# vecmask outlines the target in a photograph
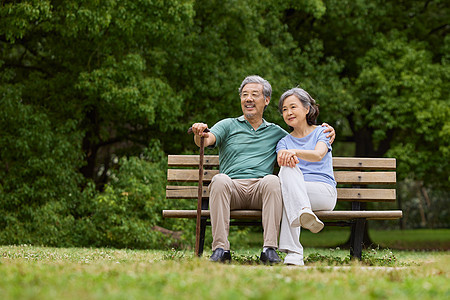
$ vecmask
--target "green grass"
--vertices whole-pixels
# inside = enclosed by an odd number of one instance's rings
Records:
[[[450,229],[426,229],[404,230],[381,230],[369,229],[369,235],[374,243],[373,247],[408,250],[408,249],[421,250],[450,250]],[[326,226],[320,233],[314,234],[306,230],[302,230],[301,235],[301,242],[305,249],[310,247],[317,248],[334,248],[345,243],[348,239],[350,235],[350,228],[346,227],[334,227]],[[262,244],[262,234],[258,232],[251,232],[244,236],[240,235],[234,236],[230,234],[230,241],[233,248],[242,249],[250,247],[260,247]],[[206,245],[211,244],[210,231],[207,234]]]
[[[344,267],[333,267],[333,262],[325,261],[310,263],[305,267],[268,266],[253,264],[249,265],[236,262],[229,265],[209,263],[206,253],[201,259],[194,258],[191,251],[121,250],[107,249],[53,248],[24,246],[0,246],[0,291],[1,299],[194,299],[315,299],[322,298],[347,299],[448,299],[450,295],[449,278],[450,256],[448,252],[423,252],[401,251],[375,250],[368,252],[374,260],[378,259],[385,263],[389,257],[396,257],[391,267],[369,267],[356,261],[347,262]],[[305,256],[320,255],[324,257],[338,259],[348,256],[348,250],[305,248]],[[259,254],[259,248],[235,251],[234,256],[243,258]]]
[[[373,230],[369,233],[373,241],[378,242],[380,246],[398,249],[410,249],[433,250],[450,250],[450,229],[417,229],[415,230]]]
[[[369,235],[375,245],[383,248],[400,249],[439,250],[450,250],[450,229],[426,229],[404,230],[383,230],[369,229]],[[325,227],[324,231],[317,234],[313,234],[308,231],[302,231],[301,239],[304,246],[317,247],[331,247],[342,244],[347,241],[350,235],[350,229],[348,228]]]

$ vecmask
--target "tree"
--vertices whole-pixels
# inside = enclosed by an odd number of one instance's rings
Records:
[[[360,62],[361,72],[355,83],[355,93],[360,100],[361,106],[353,119],[359,119],[362,123],[354,127],[360,129],[364,126],[366,130],[371,132],[373,147],[375,154],[387,154],[398,158],[400,179],[408,176],[417,180],[423,180],[426,185],[445,186],[448,179],[449,169],[450,152],[448,146],[450,142],[450,119],[449,88],[450,70],[446,64],[432,63],[432,54],[420,43],[407,42],[406,38],[393,33],[391,37],[379,36],[373,49],[369,50]]]
[[[338,134],[335,154],[345,149],[347,155],[366,156],[392,156],[397,158],[399,185],[406,178],[413,179],[429,188],[437,189],[438,195],[447,195],[449,176],[448,153],[449,138],[448,51],[449,39],[447,35],[450,27],[448,21],[449,8],[444,1],[330,1],[323,1],[326,13],[319,15],[297,8],[286,9],[283,20],[294,39],[299,45],[318,40],[322,42],[324,56],[320,59],[334,59],[341,67],[338,84],[334,83],[326,90],[310,88],[321,105],[321,115],[336,127]],[[339,147],[342,141],[354,143],[354,149]]]
[[[67,119],[76,121],[75,131],[82,132],[81,146],[86,160],[81,172],[86,178],[93,179],[100,185],[104,183],[111,156],[110,148],[127,149],[136,145],[147,146],[148,138],[142,136],[144,128],[153,127],[164,132],[181,113],[181,100],[167,82],[162,70],[172,67],[168,63],[173,52],[182,47],[185,30],[189,25],[193,13],[191,4],[178,1],[169,1],[160,4],[149,1],[93,1],[82,3],[75,1],[32,1],[15,4],[4,4],[1,9],[2,73],[10,75],[3,79],[13,85],[20,84],[22,104],[43,107],[55,125]],[[101,171],[99,167],[102,163],[104,167]]]
[[[297,57],[296,45],[279,19],[284,6],[277,7],[279,1],[261,3],[250,1],[105,1],[35,1],[5,2],[0,5],[0,75],[2,96],[1,185],[2,192],[0,225],[5,229],[4,242],[42,242],[48,244],[86,244],[98,237],[102,222],[94,217],[111,202],[124,201],[124,187],[111,181],[114,176],[122,178],[117,172],[128,172],[130,164],[140,169],[133,157],[138,157],[154,144],[149,141],[157,139],[166,152],[190,151],[194,147],[185,132],[191,121],[205,119],[212,124],[220,118],[238,114],[237,88],[243,78],[250,73],[258,73],[270,79],[275,86],[290,87],[293,83],[289,75],[300,65],[311,70],[314,65],[307,59],[319,55],[315,46]],[[46,233],[42,222],[29,216],[45,208],[46,224],[53,223],[54,233],[50,242],[42,238]],[[22,224],[23,235],[10,236],[14,231],[11,224]],[[159,166],[140,159],[140,164],[154,168]],[[90,239],[83,235],[83,231],[93,231]],[[280,119],[274,108],[267,113]],[[111,222],[112,226],[123,228],[122,224]],[[103,196],[110,200],[99,203]],[[62,228],[75,228],[71,233]],[[318,1],[309,1],[312,8]],[[21,187],[27,187],[26,193],[21,192]],[[127,241],[117,241],[123,247]]]
[[[332,57],[343,66],[340,72],[340,86],[331,86],[328,92],[317,90],[317,98],[325,100],[322,112],[331,123],[335,124],[339,133],[338,140],[345,140],[355,142],[355,155],[372,157],[388,155],[397,157],[399,161],[398,172],[401,179],[412,176],[428,185],[439,183],[445,184],[448,180],[448,164],[441,164],[448,160],[449,128],[448,61],[448,45],[449,39],[445,37],[449,30],[448,17],[449,7],[442,1],[339,1],[329,0],[324,2],[327,11],[322,15],[318,16],[301,9],[286,10],[284,19],[290,33],[299,44],[318,39],[323,41],[325,58]]]
[[[165,132],[181,113],[182,99],[170,86],[163,70],[171,68],[171,57],[182,48],[186,30],[191,24],[193,12],[191,2],[177,1],[154,2],[150,1],[24,1],[0,4],[0,41],[1,133],[0,204],[2,211],[0,215],[1,239],[4,243],[42,243],[52,245],[71,244],[86,245],[87,240],[81,240],[86,233],[76,231],[92,221],[91,216],[95,213],[97,192],[92,190],[93,182],[98,190],[102,190],[109,179],[110,168],[118,162],[118,156],[141,154],[150,143],[151,136],[146,135],[151,129]],[[152,186],[163,191],[163,187]]]
[[[268,79],[274,87],[272,102],[264,115],[267,120],[284,124],[276,108],[277,99],[284,90],[300,84],[322,105],[320,119],[334,125],[338,132],[337,155],[340,141],[351,140],[356,143],[356,156],[395,155],[398,159],[400,177],[413,177],[427,185],[448,182],[448,164],[438,163],[449,156],[448,77],[448,9],[444,1],[338,1],[334,0],[270,1],[205,1],[145,0],[71,1],[29,0],[20,2],[4,1],[0,4],[0,190],[0,228],[7,228],[0,240],[17,242],[31,240],[54,244],[64,241],[75,244],[89,243],[82,235],[83,230],[100,228],[101,223],[89,224],[109,200],[99,204],[101,197],[121,201],[132,210],[139,210],[122,198],[125,187],[112,181],[119,176],[125,180],[147,168],[149,173],[159,174],[158,154],[150,157],[143,154],[158,148],[166,154],[194,152],[196,148],[185,131],[195,121],[204,121],[211,125],[220,119],[241,114],[236,88],[248,74],[258,74]],[[68,238],[72,233],[62,230],[79,224],[78,240]],[[156,184],[145,194],[156,199],[163,189]],[[51,240],[44,240],[46,226],[56,232]],[[136,176],[136,185],[141,190],[147,176]],[[14,238],[14,223],[23,233]],[[137,213],[129,217],[143,220],[148,217]],[[410,131],[415,134],[408,140],[401,138]],[[116,238],[116,245],[125,245],[127,241]],[[120,233],[122,224],[112,223]],[[38,220],[36,215],[49,216]]]

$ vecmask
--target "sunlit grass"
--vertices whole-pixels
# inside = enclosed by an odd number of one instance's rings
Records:
[[[450,294],[448,282],[450,255],[446,252],[422,252],[392,251],[397,260],[391,267],[369,266],[353,260],[347,264],[335,266],[330,262],[307,263],[305,267],[268,266],[256,264],[241,264],[237,262],[228,265],[209,263],[207,253],[200,259],[194,257],[192,251],[167,250],[168,251],[65,248],[52,248],[28,246],[0,246],[0,294],[2,299],[197,299],[282,299],[330,297],[344,299],[390,298],[395,299],[446,299]],[[307,248],[304,256],[315,254],[331,257],[339,258],[348,256],[348,250]],[[233,256],[259,256],[259,248],[234,251]],[[374,250],[374,257],[382,258],[389,250]]]

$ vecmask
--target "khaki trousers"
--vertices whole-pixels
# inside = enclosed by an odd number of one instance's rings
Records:
[[[209,186],[210,196],[210,215],[213,239],[212,248],[213,252],[216,248],[222,248],[225,250],[230,250],[230,244],[228,240],[230,217],[230,210],[249,209],[255,209],[262,210],[262,221],[264,232],[264,247],[278,248],[278,238],[283,207],[280,182],[278,177],[274,175],[268,175],[262,178],[248,179],[232,179],[226,174],[221,173],[214,176]]]

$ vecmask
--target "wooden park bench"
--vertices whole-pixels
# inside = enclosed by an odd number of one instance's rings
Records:
[[[402,217],[402,210],[366,210],[366,203],[371,202],[395,202],[396,198],[396,162],[395,158],[367,158],[345,157],[333,157],[333,163],[334,173],[337,184],[337,196],[338,202],[350,202],[350,210],[319,211],[315,214],[328,225],[351,226],[350,247],[350,254],[354,257],[361,259],[365,225],[367,220],[394,220]],[[196,218],[201,212],[201,218],[198,222],[200,228],[197,232],[198,255],[202,254],[203,250],[206,226],[211,224],[208,220],[210,215],[208,208],[209,196],[208,185],[214,175],[219,174],[219,155],[205,155],[203,165],[199,167],[199,155],[168,155],[168,166],[167,179],[170,184],[166,189],[166,199],[197,199],[201,195],[201,210],[163,210],[163,216],[167,218]],[[261,210],[232,210],[230,218],[234,220],[229,225],[251,225],[260,224],[261,214]],[[198,188],[200,174],[203,174],[202,187]]]

